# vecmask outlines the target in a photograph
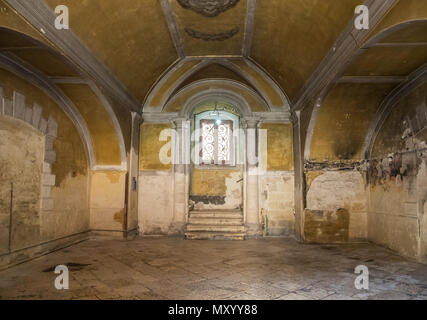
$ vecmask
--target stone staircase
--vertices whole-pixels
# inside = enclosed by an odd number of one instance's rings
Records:
[[[240,210],[194,210],[189,213],[189,221],[186,227],[186,231],[185,233],[186,239],[193,240],[244,240],[245,236],[245,229],[243,219],[243,212]]]

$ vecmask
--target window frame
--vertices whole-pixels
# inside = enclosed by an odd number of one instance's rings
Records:
[[[218,116],[212,114],[214,110],[210,110],[198,114],[194,116],[195,128],[194,133],[199,136],[194,137],[195,145],[195,166],[202,169],[206,169],[210,168],[214,169],[223,168],[231,168],[236,167],[236,158],[239,144],[238,139],[239,117],[226,111],[220,111]],[[201,125],[203,121],[212,121],[214,124],[215,132],[214,137],[215,141],[214,152],[214,161],[210,163],[203,163],[202,156],[202,127]],[[230,161],[218,163],[218,134],[216,120],[218,120],[230,122]]]

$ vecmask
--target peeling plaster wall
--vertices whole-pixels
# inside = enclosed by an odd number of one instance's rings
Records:
[[[426,190],[426,185],[419,184],[423,176],[425,183],[425,174],[422,172],[417,173],[419,166],[414,166],[409,172],[402,176],[388,176],[383,180],[370,185],[369,220],[369,240],[388,247],[396,251],[405,256],[413,257],[417,257],[419,253],[420,229],[420,219],[422,219],[422,214],[418,212],[419,193]],[[416,164],[416,158],[414,153],[410,154],[406,154],[403,160],[403,165],[408,164],[412,166]],[[422,166],[425,170],[425,158],[422,163]],[[425,199],[425,194],[421,196]]]
[[[172,171],[140,171],[139,208],[139,213],[138,217],[139,225],[139,233],[146,235],[153,235],[168,234],[175,233],[171,225],[173,220],[174,196],[174,181]]]
[[[426,196],[425,159],[427,134],[425,129],[427,122],[426,95],[427,84],[424,83],[404,97],[396,104],[377,135],[372,151],[372,157],[367,161],[361,161],[362,148],[358,147],[356,153],[345,156],[337,150],[323,148],[319,139],[328,144],[335,143],[335,138],[317,134],[317,140],[313,138],[311,148],[311,161],[306,161],[304,173],[305,182],[304,215],[304,239],[309,242],[326,243],[359,241],[368,240],[390,248],[405,256],[426,260],[426,228],[424,211]],[[342,126],[343,132],[351,131],[353,126]],[[347,147],[355,146],[352,139],[347,139]],[[320,156],[320,152],[328,151],[326,156]],[[358,139],[360,147],[362,140]],[[327,131],[328,125],[323,128]]]
[[[365,240],[367,236],[367,219],[366,194],[362,175],[356,170],[352,171],[318,171],[306,173],[307,179],[307,193],[305,214],[304,235],[305,240],[309,242],[324,243],[330,243],[356,241]]]
[[[91,178],[91,191],[90,208],[91,212],[90,217],[90,226],[91,230],[99,231],[122,232],[124,224],[124,215],[126,172],[116,171],[93,171]]]
[[[139,196],[138,201],[139,205],[138,216],[138,226],[140,234],[149,235],[170,234],[175,232],[172,226],[174,215],[174,179],[173,168],[171,164],[162,164],[159,158],[159,154],[164,147],[166,157],[171,155],[171,151],[167,152],[167,148],[171,146],[171,136],[165,141],[159,141],[160,134],[164,130],[171,129],[171,125],[163,123],[145,123],[141,125],[140,136],[139,179]]]
[[[242,207],[243,177],[242,170],[233,168],[225,168],[223,169],[193,169],[192,172],[190,200],[194,203],[194,209],[197,210],[218,209],[222,210],[229,209],[239,209]]]
[[[26,249],[0,258],[0,265],[13,263],[25,260],[44,252],[51,250],[59,245],[65,245],[71,241],[74,236],[85,232],[89,230],[88,169],[88,164],[84,150],[84,146],[79,134],[71,121],[56,103],[48,97],[45,93],[24,80],[7,71],[0,69],[0,84],[3,98],[0,102],[0,107],[13,106],[14,91],[19,92],[23,97],[21,102],[24,106],[25,113],[29,115],[34,112],[35,108],[40,108],[41,112],[40,117],[47,119],[55,119],[55,124],[56,137],[53,141],[48,135],[44,136],[41,132],[44,144],[50,145],[56,156],[52,165],[43,164],[42,168],[47,178],[36,180],[33,176],[18,170],[13,171],[15,176],[8,178],[20,179],[26,176],[34,178],[30,183],[39,183],[41,197],[49,200],[42,201],[43,209],[39,214],[39,236],[26,236],[27,240],[21,239],[26,243],[21,247],[36,246],[32,249]],[[32,151],[37,144],[25,147],[28,141],[23,141],[24,145],[17,144],[25,153],[23,157],[15,159],[16,168],[23,166],[26,158],[31,157]],[[14,129],[10,128],[15,136],[19,136],[23,123]],[[45,149],[43,145],[40,153],[45,154]],[[21,122],[21,120],[11,118],[11,121]],[[11,150],[15,147],[8,146],[6,150]],[[44,186],[48,184],[49,188]]]
[[[170,124],[152,123],[146,123],[141,126],[139,176],[139,208],[138,212],[139,230],[141,234],[149,235],[166,234],[182,234],[181,207],[181,199],[185,199],[185,184],[177,173],[181,174],[180,167],[162,164],[159,159],[159,153],[166,150],[170,140],[164,141],[159,141],[160,132],[171,127]],[[260,143],[261,160],[262,164],[258,173],[258,177],[255,183],[259,201],[259,208],[257,217],[259,224],[264,223],[265,235],[276,236],[292,236],[295,230],[294,201],[293,141],[291,124],[265,123],[261,126],[265,131],[266,143]],[[243,192],[244,184],[244,166],[212,168],[195,167],[187,165],[185,174],[189,181],[189,191],[190,209],[201,210],[219,210],[243,208],[244,204]]]
[[[263,226],[264,235],[273,236],[290,236],[294,234],[295,226],[294,193],[293,149],[293,129],[291,124],[275,123],[262,123],[260,127],[260,144],[259,151],[261,156],[260,161],[259,191],[260,193],[260,219]]]
[[[405,256],[416,258],[422,261],[427,261],[427,228],[425,211],[427,196],[426,160],[427,156],[426,147],[427,114],[426,101],[427,83],[424,83],[399,101],[386,120],[377,136],[372,152],[373,157],[366,166],[366,181],[369,186],[369,229],[368,238],[372,241],[390,248]]]
[[[40,240],[41,183],[44,154],[44,137],[39,131],[22,121],[17,120],[10,117],[0,116],[0,254],[8,252],[10,217],[11,195],[11,183],[13,183],[13,188],[11,244],[11,250],[21,249],[29,246]]]
[[[264,225],[264,234],[270,236],[292,236],[294,232],[295,217],[294,214],[294,172],[276,171],[269,171],[260,177],[260,202],[261,212],[260,212],[262,224]]]

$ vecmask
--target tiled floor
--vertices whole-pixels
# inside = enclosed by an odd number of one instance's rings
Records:
[[[427,266],[400,257],[385,249],[368,244],[346,245],[304,245],[289,239],[269,239],[231,242],[227,241],[187,241],[177,238],[138,238],[132,241],[108,240],[90,240],[4,271],[0,272],[0,299],[427,299]],[[70,264],[70,290],[57,291],[54,286],[56,275],[53,271],[56,265]],[[357,290],[353,284],[357,276],[354,272],[356,265],[367,265],[370,273],[370,290]]]

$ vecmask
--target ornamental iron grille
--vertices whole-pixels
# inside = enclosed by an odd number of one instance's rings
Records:
[[[200,152],[199,157],[202,165],[232,165],[233,161],[233,120],[221,120],[220,122],[215,120],[202,119],[200,122]]]

